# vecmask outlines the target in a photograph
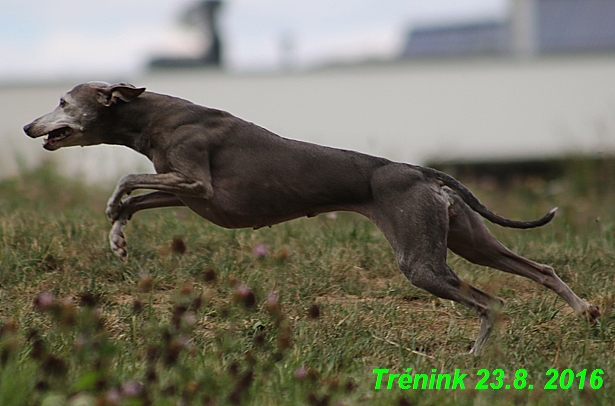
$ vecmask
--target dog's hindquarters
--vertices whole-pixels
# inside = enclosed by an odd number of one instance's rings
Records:
[[[479,353],[494,327],[494,309],[502,305],[503,301],[461,280],[446,262],[449,224],[448,201],[439,191],[439,186],[424,177],[421,173],[401,164],[392,164],[376,171],[371,182],[375,202],[363,213],[376,223],[393,247],[399,268],[412,284],[441,298],[458,302],[476,310],[481,320],[480,330],[471,352]]]
[[[362,213],[372,220],[381,230],[393,247],[399,267],[411,283],[441,298],[455,301],[476,310],[481,320],[481,327],[471,352],[476,354],[480,351],[493,329],[495,310],[503,304],[502,300],[461,280],[446,263],[447,247],[471,262],[529,278],[556,292],[572,307],[576,314],[592,320],[600,315],[599,309],[579,298],[564,282],[559,279],[551,267],[533,262],[514,253],[497,241],[485,226],[481,217],[456,192],[424,176],[422,172],[401,164],[392,164],[375,170],[372,180],[373,203]]]

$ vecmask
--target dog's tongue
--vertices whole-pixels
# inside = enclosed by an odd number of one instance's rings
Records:
[[[52,140],[48,138],[45,138],[43,144],[43,148],[47,149],[48,151],[51,148]]]
[[[50,132],[44,140],[43,148],[50,150],[55,149],[54,144],[58,141],[68,138],[71,134],[71,130],[67,128],[61,128]]]
[[[54,142],[56,139],[49,137],[47,138],[45,138],[43,144],[43,148],[47,150],[53,150],[54,148],[53,146]]]

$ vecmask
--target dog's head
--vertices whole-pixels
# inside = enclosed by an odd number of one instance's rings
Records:
[[[99,144],[104,142],[104,129],[96,127],[100,124],[100,117],[119,103],[131,102],[144,92],[146,88],[137,88],[129,84],[121,83],[113,85],[101,82],[91,82],[78,85],[62,97],[56,109],[24,126],[24,132],[32,138],[47,136],[43,145],[45,149],[52,151],[66,146],[82,146]]]

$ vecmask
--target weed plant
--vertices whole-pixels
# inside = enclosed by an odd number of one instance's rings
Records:
[[[501,188],[485,181],[467,183],[486,205],[509,217],[529,220],[559,205],[559,214],[552,223],[540,229],[520,231],[490,227],[505,245],[528,258],[552,265],[574,291],[602,308],[602,318],[592,325],[576,319],[567,305],[553,293],[531,281],[471,264],[451,254],[448,262],[464,279],[506,300],[496,329],[481,356],[467,355],[479,328],[475,313],[450,301],[441,300],[409,284],[397,269],[391,248],[374,224],[357,215],[345,213],[301,219],[260,230],[222,230],[181,207],[139,212],[126,229],[129,247],[129,261],[121,264],[108,249],[104,204],[111,188],[95,188],[59,175],[50,164],[0,182],[0,405],[360,405],[610,405],[615,397],[614,320],[615,182],[591,182],[599,168],[587,168],[551,182],[527,178]],[[402,374],[410,367],[414,373],[466,373],[465,389],[401,389],[397,384],[376,390],[374,368]],[[550,369],[588,372],[582,390],[580,377],[567,389],[544,390]],[[481,369],[506,373],[501,389],[475,390]],[[514,389],[515,371],[526,369],[532,389]],[[597,369],[603,370],[601,388],[591,389],[588,376]],[[494,377],[486,382],[498,387]]]

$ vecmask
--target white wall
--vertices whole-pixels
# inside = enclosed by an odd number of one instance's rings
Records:
[[[175,95],[208,106],[223,109],[287,137],[385,156],[392,159],[416,163],[443,159],[486,160],[549,156],[573,153],[615,152],[615,55],[611,56],[542,58],[532,60],[492,59],[419,62],[332,68],[297,74],[240,76],[210,71],[200,71],[151,74],[131,81],[152,91]],[[23,125],[54,108],[60,96],[74,84],[46,87],[0,87],[0,140],[3,146],[0,155],[0,176],[9,175],[17,169],[15,156],[22,156],[30,166],[44,157],[56,157],[66,173],[81,173],[91,180],[112,180],[128,172],[153,170],[147,160],[122,147],[87,147],[48,152],[40,148],[41,141],[28,139],[20,130]]]

